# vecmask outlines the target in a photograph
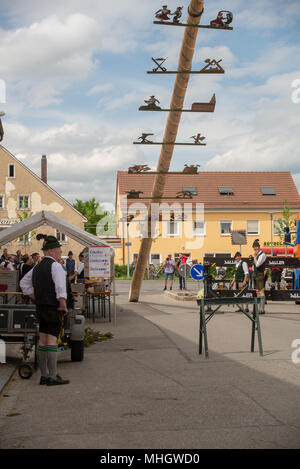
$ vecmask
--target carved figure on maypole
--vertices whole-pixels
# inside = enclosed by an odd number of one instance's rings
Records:
[[[194,139],[194,143],[199,145],[200,143],[201,145],[201,141],[205,140],[206,137],[202,136],[202,138],[200,133],[197,133],[199,134],[189,137]]]
[[[156,105],[156,103],[160,104],[159,100],[154,97],[156,96],[152,95],[148,100],[144,100],[144,102],[148,105],[146,106],[142,106],[138,109],[141,110],[158,110],[162,109],[160,107]]]
[[[147,137],[155,134],[151,133],[142,133],[142,135],[137,139],[142,141],[140,142],[143,143],[152,143],[152,141],[148,140]]]
[[[176,198],[185,199],[192,199],[193,197],[192,193],[190,191],[182,190],[184,191],[180,191],[176,193]]]
[[[183,173],[186,174],[198,174],[198,167],[200,167],[200,165],[196,164],[198,165],[189,165],[185,164],[184,166]]]
[[[155,17],[158,19],[162,21],[166,21],[170,20],[169,14],[170,16],[171,14],[171,10],[168,9],[167,5],[163,5],[161,9],[157,11],[156,10]]]
[[[223,10],[218,12],[217,18],[211,21],[210,22],[210,26],[214,27],[225,28],[229,27],[233,20],[233,14],[229,11],[225,11]]]
[[[151,168],[147,165],[135,165],[128,168],[128,173],[131,174],[138,174],[146,172],[151,170]]]
[[[182,16],[182,11],[183,7],[177,7],[177,8],[173,14],[172,12],[173,18],[173,23],[179,23],[179,20]]]
[[[129,195],[127,195],[127,199],[136,199],[140,198],[140,194],[143,194],[143,191],[137,191],[134,189],[129,190],[131,191],[124,192]]]

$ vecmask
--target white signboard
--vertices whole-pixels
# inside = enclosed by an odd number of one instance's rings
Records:
[[[89,247],[89,252],[88,269],[88,278],[110,278],[111,274],[110,269],[111,264],[110,263],[110,247]]]

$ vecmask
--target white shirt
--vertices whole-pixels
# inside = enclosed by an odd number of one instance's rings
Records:
[[[3,261],[0,265],[4,267],[5,267],[5,263],[7,262],[7,264],[6,268],[10,270],[15,270],[14,266],[13,265],[10,261]]]
[[[257,268],[261,266],[266,260],[266,254],[261,251],[259,251],[260,256],[259,257],[256,263],[254,261],[256,268]]]
[[[241,260],[238,262],[236,262],[236,268],[235,266],[236,270],[237,270],[241,262],[243,262],[242,264],[243,270],[245,275],[248,275],[249,273],[248,266],[246,262]]]
[[[45,256],[55,260],[51,266],[51,273],[53,281],[55,286],[56,297],[59,301],[59,298],[63,298],[67,299],[66,284],[66,273],[63,268],[62,265],[57,262],[54,258],[50,256]],[[20,286],[25,296],[26,295],[30,295],[34,294],[34,290],[32,282],[32,275],[34,270],[36,266],[28,272],[22,279],[20,282]]]
[[[75,268],[75,272],[77,272],[79,276],[81,274],[84,269],[84,262],[80,263],[80,264],[77,270]]]

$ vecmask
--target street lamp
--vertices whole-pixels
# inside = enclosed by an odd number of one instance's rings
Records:
[[[273,212],[270,212],[271,229],[271,256],[273,256]]]
[[[2,124],[1,117],[5,116],[5,112],[1,111],[0,112],[0,143],[3,140],[4,132]]]
[[[132,220],[133,220],[134,216],[135,215],[130,214],[126,214],[128,215],[123,217],[119,220],[123,222],[123,227],[125,221],[127,225],[127,241],[125,245],[127,246],[127,277],[131,276],[130,275],[129,258],[130,253],[129,246],[130,248],[129,235],[129,225]],[[123,231],[123,236],[124,234],[124,229]]]

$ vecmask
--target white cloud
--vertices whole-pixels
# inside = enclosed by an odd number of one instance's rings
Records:
[[[87,96],[91,96],[96,94],[100,94],[104,93],[113,89],[113,85],[111,83],[107,83],[105,84],[97,85],[88,90],[87,95]]]
[[[82,14],[72,14],[63,21],[54,16],[50,16],[36,23],[15,30],[1,31],[0,53],[1,71],[3,76],[12,80],[46,78],[53,77],[60,78],[84,78],[93,66],[92,53],[97,43],[99,48],[99,35],[97,23],[94,19]]]
[[[299,109],[296,105],[281,98],[274,101],[262,102],[251,120],[250,118],[244,129],[237,127],[237,134],[229,132],[227,137],[222,133],[215,138],[219,141],[219,148],[223,148],[223,152],[220,152],[206,163],[205,169],[210,170],[224,169],[229,170],[271,170],[291,171],[296,173],[300,173],[300,161],[298,147],[298,131],[300,124],[300,116]],[[223,131],[230,128],[230,123],[224,122]]]
[[[284,45],[281,41],[277,41],[274,45],[259,55],[251,62],[243,62],[241,67],[233,68],[230,72],[230,76],[234,78],[250,77],[257,76],[266,78],[273,74],[280,74],[289,73],[298,68],[300,64],[299,60],[298,47],[293,45]]]
[[[7,148],[21,160],[26,166],[40,176],[40,162],[42,154],[46,154],[48,162],[48,183],[65,198],[73,201],[77,198],[90,199],[93,195],[99,200],[108,202],[114,200],[115,192],[115,187],[112,182],[118,169],[127,169],[130,165],[139,163],[141,156],[140,150],[131,144],[133,130],[124,126],[117,138],[112,144],[113,128],[109,126],[101,130],[102,134],[99,139],[99,129],[89,133],[84,130],[80,130],[80,124],[74,123],[31,133],[29,129],[20,124],[7,124],[6,129]],[[124,143],[126,140],[131,143]]]
[[[291,25],[291,23],[296,22],[300,17],[300,6],[298,0],[287,0],[283,3],[275,2],[272,0],[253,0],[245,6],[245,1],[241,2],[240,6],[241,10],[237,12],[235,17],[236,23],[243,26],[243,28],[250,29],[259,29],[264,30],[278,28],[283,28]]]

